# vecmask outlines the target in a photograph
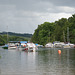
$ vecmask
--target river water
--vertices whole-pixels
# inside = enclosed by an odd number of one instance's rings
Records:
[[[61,54],[58,54],[58,49],[42,48],[38,48],[40,49],[35,52],[29,52],[14,50],[5,50],[1,48],[0,49],[0,57],[1,55],[0,60],[0,75],[75,75],[75,49],[61,49]]]

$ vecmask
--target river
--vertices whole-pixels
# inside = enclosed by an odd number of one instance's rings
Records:
[[[61,49],[61,54],[58,54],[58,49],[42,48],[38,48],[40,49],[35,52],[29,52],[14,50],[5,50],[0,47],[0,57],[1,55],[0,60],[0,75],[75,75],[75,49]]]

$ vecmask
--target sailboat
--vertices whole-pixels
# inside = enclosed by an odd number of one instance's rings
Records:
[[[8,43],[8,25],[7,27],[7,44],[6,44],[1,48],[6,49],[16,49],[18,47],[16,45],[17,41],[9,41]]]
[[[67,42],[68,43],[64,44],[63,48],[74,48],[74,44],[72,44],[70,43],[69,34],[69,27],[67,27]]]
[[[4,49],[8,49],[8,45],[6,44],[3,46],[1,47]]]
[[[8,45],[9,44],[5,44],[2,48],[4,49],[8,49]],[[7,27],[7,43],[8,43],[8,25]]]
[[[49,31],[49,42],[44,46],[47,48],[53,48],[53,45],[50,41],[50,29]]]

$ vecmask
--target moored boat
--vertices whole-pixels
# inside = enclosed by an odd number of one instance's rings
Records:
[[[36,45],[33,43],[27,43],[25,49],[25,51],[32,51],[32,52],[37,50],[38,49]]]
[[[6,44],[1,48],[5,49],[9,49],[7,50],[13,49],[17,49],[17,48],[19,45],[18,41],[9,41],[8,44]]]
[[[54,47],[57,48],[61,48],[66,44],[63,42],[56,42],[58,43],[54,43]]]
[[[27,41],[20,41],[19,44],[19,49],[20,51],[25,50],[27,43]]]
[[[8,44],[4,44],[6,45],[2,46],[3,49],[8,49]]]
[[[11,49],[17,49],[18,45],[19,47],[19,42],[17,41],[9,41],[8,46],[9,51]]]
[[[64,45],[63,48],[74,48],[74,44],[68,43]]]
[[[62,47],[65,48],[71,48],[69,44],[66,44]]]
[[[44,46],[47,48],[53,48],[53,44],[52,43],[48,43]]]
[[[44,46],[36,43],[35,45],[39,48],[45,47]]]

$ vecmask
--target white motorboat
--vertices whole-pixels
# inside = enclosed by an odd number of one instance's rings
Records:
[[[62,47],[65,48],[71,48],[69,44],[66,44]]]
[[[17,49],[17,48],[19,45],[20,44],[16,41],[11,41],[8,43],[8,47],[9,51],[11,49]]]
[[[57,48],[61,48],[66,44],[63,42],[56,42],[58,43],[54,43],[54,47]]]
[[[44,46],[47,48],[53,48],[53,44],[52,43],[48,43]]]
[[[62,47],[65,48],[74,48],[74,44],[69,43],[67,44],[66,44]]]
[[[27,43],[26,48],[25,46],[25,51],[32,51],[32,52],[37,50],[38,49],[36,45],[33,43]]]
[[[19,47],[18,48],[20,51],[25,50],[27,43],[27,41],[20,41],[19,43]]]

